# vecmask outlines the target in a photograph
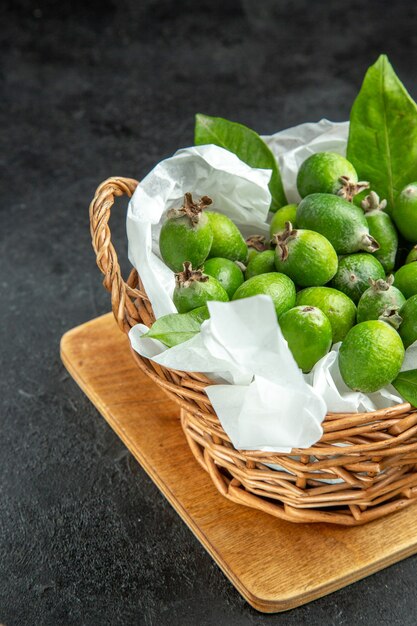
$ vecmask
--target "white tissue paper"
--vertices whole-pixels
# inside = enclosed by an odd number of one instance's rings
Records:
[[[334,123],[324,119],[317,123],[306,123],[279,132],[271,136],[263,136],[262,138],[274,154],[277,159],[286,196],[289,203],[298,203],[301,199],[298,193],[296,185],[297,174],[302,162],[313,153],[327,151],[336,152],[345,156],[349,127],[349,122]]]
[[[129,249],[129,259],[139,272],[147,294],[151,301],[156,318],[166,314],[176,312],[172,299],[172,293],[175,285],[174,274],[162,261],[159,254],[159,234],[166,212],[172,208],[182,206],[185,192],[192,191],[196,198],[206,194],[214,200],[209,209],[226,214],[235,222],[245,236],[258,232],[262,234],[269,234],[269,228],[266,221],[271,200],[268,184],[271,176],[271,171],[249,167],[228,150],[212,145],[186,148],[179,150],[173,156],[161,162],[147,175],[134,192],[128,207],[127,230]]]
[[[148,330],[144,325],[135,325],[129,333],[132,346],[136,351],[162,365],[179,370],[197,371],[228,383],[206,387],[206,392],[225,430],[236,447],[243,449],[256,449],[288,452],[294,447],[308,447],[320,438],[322,431],[320,425],[326,413],[326,404],[317,392],[307,383],[295,362],[277,323],[275,309],[271,299],[267,296],[258,295],[251,298],[227,302],[208,302],[210,318],[203,323],[201,332],[191,339],[170,349],[161,348],[157,355],[154,346],[146,345],[153,341],[141,335]]]
[[[225,303],[209,302],[210,319],[204,322],[199,333],[188,341],[168,349],[160,342],[143,336],[149,329],[141,324],[132,328],[129,335],[132,346],[139,354],[169,368],[204,373],[218,384],[206,387],[206,391],[225,431],[236,448],[281,452],[312,446],[322,435],[321,423],[327,412],[349,412],[370,411],[391,406],[403,401],[392,386],[368,395],[352,391],[344,383],[339,372],[337,356],[339,345],[335,345],[329,353],[318,362],[309,374],[303,375],[297,366],[276,322],[275,311],[269,296],[257,296]],[[267,216],[271,198],[268,187],[271,171],[250,168],[231,153],[214,145],[180,149],[174,156],[159,163],[137,188],[129,204],[127,222],[130,261],[138,269],[157,318],[176,311],[172,298],[174,275],[160,259],[158,246],[159,232],[165,214],[170,208],[181,205],[185,191],[192,191],[196,196],[209,195],[214,201],[211,209],[222,212],[232,218],[245,236],[253,234],[268,234]],[[322,120],[318,123],[307,123],[263,138],[277,158],[288,202],[299,202],[296,187],[296,175],[301,163],[312,153],[328,150],[345,154],[349,122],[337,123]],[[403,371],[417,367],[417,342],[406,350]]]

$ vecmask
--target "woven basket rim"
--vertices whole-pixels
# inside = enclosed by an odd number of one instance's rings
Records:
[[[142,298],[146,303],[150,325],[155,321],[153,309],[137,270],[133,268],[127,281],[125,283],[121,277],[116,254],[113,248],[116,262],[112,263],[113,274],[119,274],[120,288],[119,300],[112,301],[112,311],[119,326],[127,335],[133,326],[144,322],[136,316],[132,315],[132,311],[128,305],[128,297]],[[90,219],[93,214],[93,205],[102,193],[107,187],[107,193],[118,195],[126,194],[130,197],[139,183],[137,180],[120,177],[110,177],[99,186],[95,197],[90,206]],[[324,421],[329,420],[363,416],[368,416],[371,420],[378,420],[386,416],[387,412],[403,413],[413,410],[413,406],[407,402],[403,402],[388,408],[365,412],[327,412]],[[203,390],[206,386],[219,384],[212,380],[206,374],[184,370],[176,370],[163,366],[162,370],[168,371],[182,378],[188,378],[194,383],[198,384],[199,389]],[[108,287],[108,273],[106,264],[102,264],[105,256],[97,257],[97,264],[105,276],[104,285],[109,291],[114,291]],[[99,255],[99,249],[93,236],[93,246],[97,255]],[[132,287],[137,279],[141,289]],[[109,279],[111,286],[114,279],[111,272]],[[139,358],[149,363],[149,359],[140,356]],[[151,372],[147,367],[147,373],[154,377]],[[167,389],[172,388],[167,380]],[[108,240],[111,247],[110,236],[109,232]],[[91,226],[91,235],[95,234]],[[132,354],[138,354],[131,348]],[[125,308],[121,309],[123,303]]]
[[[299,523],[328,522],[349,526],[362,524],[408,506],[417,499],[417,409],[407,402],[385,409],[362,413],[327,413],[322,423],[323,435],[313,446],[284,453],[236,449],[225,432],[205,392],[207,386],[216,383],[201,373],[169,369],[141,356],[129,346],[135,363],[181,408],[181,424],[192,452],[197,461],[210,475],[219,492],[232,501],[255,508],[285,520]],[[115,196],[131,196],[139,182],[133,179],[113,177],[100,184],[90,205],[90,230],[98,267],[104,276],[103,285],[111,293],[112,311],[120,329],[127,334],[138,322],[150,327],[155,320],[151,304],[137,271],[133,268],[126,282],[122,278],[108,223]],[[271,469],[269,464],[279,464],[283,471]]]

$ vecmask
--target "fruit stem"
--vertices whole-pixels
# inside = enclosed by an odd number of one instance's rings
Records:
[[[380,201],[379,195],[372,191],[365,198],[361,203],[361,205],[365,212],[368,213],[374,211],[383,211],[387,205],[387,201],[385,200]]]
[[[203,210],[208,206],[212,204],[212,199],[207,196],[202,196],[198,202],[194,201],[190,192],[186,192],[184,196],[184,203],[182,207],[178,208],[174,208],[168,211],[167,218],[177,218],[187,216],[193,225],[198,224]]]
[[[238,260],[234,261],[235,265],[243,272],[245,272],[247,268],[247,266],[243,263],[240,261],[236,261]]]
[[[336,194],[350,202],[352,202],[354,196],[366,189],[370,188],[370,183],[366,181],[353,182],[348,176],[342,176],[338,179],[342,186]]]
[[[276,245],[278,250],[279,247],[281,261],[287,260],[288,256],[288,242],[293,239],[297,236],[297,230],[293,228],[292,223],[288,221],[285,224],[285,229],[281,232],[275,234],[272,239],[272,243]]]
[[[209,276],[203,274],[202,270],[193,270],[191,262],[183,262],[183,271],[175,274],[175,278],[176,286],[183,287],[188,287],[194,282],[205,282],[209,280]]]

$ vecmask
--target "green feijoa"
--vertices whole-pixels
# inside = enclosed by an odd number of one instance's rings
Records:
[[[332,330],[330,322],[326,316],[320,309],[310,306],[296,306],[281,315],[279,322],[282,333],[287,342],[297,364],[303,372],[308,373],[320,359],[329,351],[332,344]]]
[[[213,277],[220,283],[227,293],[230,300],[238,287],[244,282],[243,272],[236,263],[228,259],[220,258],[211,258],[206,260],[204,264],[203,270],[205,274]]]
[[[227,293],[220,283],[214,278],[205,274],[200,270],[193,270],[191,263],[185,262],[183,271],[175,275],[176,282],[173,294],[173,301],[179,313],[184,313],[205,305],[209,301],[229,301]]]
[[[296,294],[294,282],[287,276],[280,273],[274,272],[255,276],[249,279],[238,288],[233,297],[233,300],[250,297],[256,295],[262,294],[269,295],[273,301],[278,319],[282,313],[292,308],[295,304]]]
[[[381,264],[373,255],[364,253],[360,253],[345,256],[339,259],[339,267],[331,283],[332,287],[341,291],[351,298],[357,304],[361,296],[369,287],[369,279],[379,280],[385,278],[385,271]]]
[[[413,262],[405,265],[399,268],[395,274],[394,285],[402,292],[406,299],[408,299],[412,296],[417,294],[417,262]]]
[[[336,273],[338,266],[338,257],[331,243],[322,235],[313,231],[293,228],[291,223],[287,222],[285,230],[275,236],[276,247],[275,254],[275,266],[277,271],[286,274],[298,285],[304,287],[323,285],[331,280]]]
[[[270,226],[270,235],[272,238],[275,234],[285,230],[286,222],[291,222],[295,228],[297,226],[296,219],[297,204],[290,204],[281,208],[273,215]]]
[[[249,262],[245,272],[245,276],[246,280],[255,276],[266,273],[275,272],[275,250],[267,250],[262,252],[261,252],[252,258]]]
[[[369,320],[356,325],[349,331],[340,348],[339,355],[339,366],[341,375],[346,385],[356,391],[367,393],[375,392],[392,382],[397,376],[400,371],[404,357],[404,347],[400,336],[392,326],[380,320]]]
[[[167,218],[160,231],[159,246],[162,258],[168,267],[175,272],[181,272],[184,262],[191,262],[194,267],[199,267],[206,259],[212,246],[213,236],[207,215],[203,210],[213,202],[205,195],[197,203],[193,199],[191,193],[185,193],[183,206],[178,209],[172,209],[168,211]]]
[[[311,230],[318,232],[328,239],[338,254],[348,254],[363,250],[374,253],[379,247],[378,242],[370,235],[366,219],[362,210],[353,204],[340,197],[331,194],[315,193],[304,198],[297,207],[296,219],[299,228]]]
[[[338,153],[328,152],[322,152],[311,155],[303,162],[299,170],[297,177],[297,188],[302,198],[314,193],[321,193],[336,194],[350,201],[358,193],[364,189],[369,187],[369,183],[362,182],[358,183],[358,177],[355,169],[351,163],[344,157]]]
[[[380,201],[378,196],[375,192],[371,192],[362,202],[362,208],[364,209],[370,235],[379,243],[379,249],[374,252],[374,256],[380,261],[383,266],[386,273],[392,272],[394,268],[398,246],[398,235],[395,227],[390,217],[384,210],[387,204],[386,200]]]
[[[332,336],[333,344],[343,340],[347,333],[356,323],[356,307],[353,301],[344,293],[330,287],[309,287],[298,292],[296,298],[296,304],[316,307],[320,309],[328,318],[332,327]]]
[[[252,235],[246,239],[246,242],[248,250],[247,263],[249,263],[255,256],[264,251],[270,249],[269,245],[266,243],[265,236],[261,235]]]
[[[406,264],[416,261],[417,261],[417,245],[410,250],[406,258],[405,263]]]
[[[393,286],[394,277],[391,275],[386,280],[380,279],[376,280],[370,279],[370,287],[364,292],[360,298],[357,309],[357,322],[360,323],[364,321],[380,319],[381,316],[389,316],[390,312],[398,312],[406,301],[400,290]],[[394,326],[397,326],[395,315],[391,315],[389,320]],[[398,326],[400,321],[397,314]]]
[[[402,319],[402,322],[399,328],[399,332],[405,348],[407,348],[417,340],[417,295],[414,295],[408,299],[400,310],[400,315]]]
[[[417,243],[417,182],[414,182],[407,185],[400,193],[395,201],[392,213],[394,221],[398,229],[405,239],[413,243]]]
[[[213,235],[212,244],[208,256],[210,258],[218,257],[246,263],[248,254],[248,250],[247,245],[242,235],[237,227],[230,218],[220,213],[208,211],[206,212]]]

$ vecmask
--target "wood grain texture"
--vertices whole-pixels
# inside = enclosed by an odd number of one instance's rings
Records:
[[[126,336],[119,330],[112,315],[108,314],[75,328],[64,335],[61,342],[61,357],[69,372],[136,458],[169,501],[245,599],[257,610],[271,613],[290,609],[325,595],[417,552],[416,508],[411,507],[362,526],[348,528],[325,524],[292,524],[247,507],[232,503],[221,496],[206,473],[200,467],[190,452],[181,428],[177,407],[134,363]]]

